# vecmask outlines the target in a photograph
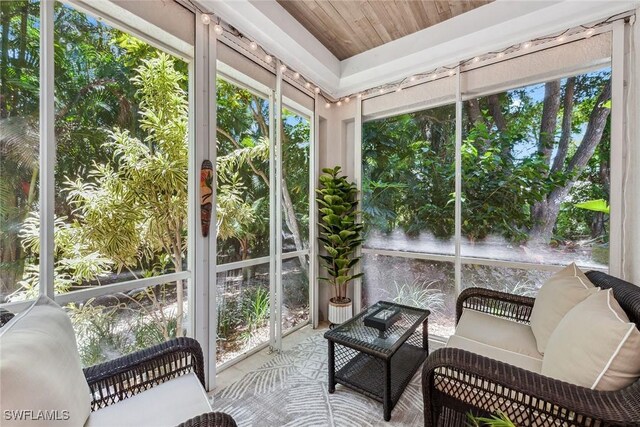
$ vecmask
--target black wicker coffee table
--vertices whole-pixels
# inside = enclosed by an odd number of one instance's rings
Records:
[[[350,320],[325,333],[324,337],[328,340],[329,393],[334,393],[337,382],[383,403],[385,421],[390,421],[391,411],[416,372],[428,355],[428,335],[427,331],[429,311],[388,302],[380,301]],[[394,310],[400,309],[399,319],[383,333],[376,329],[364,325],[364,318],[382,308]]]

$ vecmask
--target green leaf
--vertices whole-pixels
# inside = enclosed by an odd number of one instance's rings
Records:
[[[610,215],[610,207],[605,200],[601,199],[596,200],[591,200],[575,204],[577,208],[598,212],[602,212]]]

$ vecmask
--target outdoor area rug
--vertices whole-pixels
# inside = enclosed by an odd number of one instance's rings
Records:
[[[420,368],[405,390],[401,398],[392,412],[391,422],[384,422],[382,404],[338,384],[334,395],[327,392],[327,342],[321,333],[310,337],[292,349],[278,355],[258,369],[247,374],[239,380],[215,394],[213,404],[214,410],[228,413],[235,419],[239,427],[252,426],[359,426],[423,426],[423,413]]]

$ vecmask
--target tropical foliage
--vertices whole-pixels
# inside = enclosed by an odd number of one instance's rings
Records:
[[[470,100],[464,103],[464,137],[462,147],[462,234],[471,242],[481,241],[490,236],[500,236],[515,243],[533,241],[544,244],[581,238],[607,239],[605,213],[580,212],[572,203],[608,197],[609,150],[610,72],[606,70]],[[454,233],[455,111],[454,104],[440,107],[365,123],[363,130],[363,206],[367,233],[376,230],[387,233],[400,228],[409,238],[426,232],[446,242]]]
[[[462,182],[461,203],[462,256],[524,262],[561,264],[573,261],[605,268],[608,262],[610,115],[610,70],[603,70],[472,99],[463,102],[461,161]],[[376,249],[454,256],[455,208],[455,146],[456,118],[455,105],[451,104],[366,122],[363,126],[363,215],[365,246]],[[456,291],[453,264],[408,259],[406,254],[398,253],[399,257],[376,257],[376,262],[365,262],[365,304],[371,304],[381,297],[403,299],[410,295],[425,295],[420,290],[440,291],[444,296],[443,316],[434,316],[429,328],[448,334],[453,330]],[[482,266],[464,263],[462,267],[461,287],[480,286],[534,296],[546,276],[542,271]]]
[[[56,3],[54,23],[56,164],[55,175],[55,289],[57,294],[113,283],[183,271],[187,267],[188,143],[188,64],[67,5]],[[39,291],[39,214],[38,195],[39,5],[37,1],[0,2],[0,84],[0,294],[2,301],[32,299]],[[218,259],[229,262],[269,254],[269,104],[249,91],[218,79]],[[184,333],[187,313],[186,283],[181,280],[68,305],[85,363],[90,364]],[[283,144],[286,149],[283,194],[284,240],[289,250],[304,249],[308,244],[308,121],[284,109]],[[249,287],[245,298],[239,288],[230,297],[236,299],[227,337],[233,342],[262,329],[269,307],[268,284]],[[295,285],[289,287],[294,295],[304,295],[296,288],[308,283],[295,275]],[[256,273],[249,267],[240,274],[251,281]],[[286,302],[305,305],[307,300],[289,297]],[[303,256],[299,268],[305,271],[308,261]]]

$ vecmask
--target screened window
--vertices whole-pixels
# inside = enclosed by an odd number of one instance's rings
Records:
[[[611,78],[610,69],[606,69],[472,99],[464,103],[464,130],[462,152],[462,257],[480,258],[537,264],[565,265],[573,261],[585,268],[607,269],[609,255],[609,202]],[[525,282],[534,292],[541,283],[518,279],[514,274],[513,287],[520,290]],[[483,283],[467,277],[463,282],[464,287]],[[497,272],[495,283],[502,282],[503,273]]]
[[[380,300],[389,300],[431,309],[432,315],[429,323],[432,331],[447,335],[453,328],[456,289],[452,262],[441,262],[442,256],[453,262],[455,225],[454,218],[455,127],[455,105],[450,104],[416,112],[365,122],[363,128],[362,198],[366,256],[363,263],[363,305],[368,306]],[[396,252],[411,252],[421,254],[420,258],[385,256]],[[377,254],[380,250],[385,251],[383,255]]]
[[[462,70],[460,85],[462,102],[460,164],[456,165],[456,108],[452,104],[365,121],[362,136],[362,194],[365,235],[363,272],[363,306],[383,298],[429,307],[434,315],[430,326],[437,336],[453,333],[456,294],[474,285],[533,297],[551,273],[572,262],[584,269],[609,270],[611,139],[611,90],[610,39],[604,34],[595,39],[577,41],[575,45],[560,46],[485,66]],[[374,116],[403,109],[402,102],[417,102],[421,96],[433,103],[445,103],[457,75],[363,102],[363,110]],[[566,58],[572,69],[586,70],[578,74],[566,74],[558,57]],[[456,166],[461,169],[461,193],[455,193]],[[460,223],[456,224],[455,205],[460,202]],[[551,75],[564,76],[550,81],[544,79]],[[520,87],[514,81],[533,82]],[[456,253],[456,242],[460,243],[460,255]]]
[[[309,320],[310,313],[309,302],[309,218],[310,180],[310,145],[311,135],[309,118],[285,107],[282,111],[283,126],[282,139],[282,198],[281,202],[283,215],[282,233],[283,237],[283,243],[282,250],[283,254],[298,252],[297,256],[291,258],[283,256],[282,279],[283,298],[282,303],[282,330],[286,332]]]
[[[269,341],[270,295],[270,266],[269,262],[270,246],[270,147],[269,132],[271,124],[269,99],[218,76],[217,81],[217,255],[218,264],[217,285],[218,331],[217,364],[222,364]],[[233,266],[238,262],[242,262],[242,266]]]
[[[56,158],[54,176],[41,177],[54,185],[54,212],[53,297],[70,312],[83,362],[87,365],[110,359],[188,333],[187,303],[189,270],[187,265],[188,213],[188,67],[187,63],[66,4],[56,2],[53,6],[53,45],[55,110],[52,123],[45,123],[45,128],[54,130],[56,140],[45,140],[43,144],[55,144]],[[2,56],[2,185],[12,190],[2,194],[10,203],[10,216],[2,215],[2,268],[3,300],[6,286],[12,292],[10,300],[32,299],[39,291],[40,216],[47,213],[37,200],[39,134],[38,129],[38,48],[40,36],[39,5],[35,2],[10,2],[2,4]],[[12,144],[19,144],[20,158],[12,153]]]
[[[38,293],[39,275],[38,271],[39,261],[35,243],[27,238],[28,231],[39,227],[38,201],[39,191],[39,2],[33,1],[2,2],[0,13],[0,185],[0,303],[34,298]]]

